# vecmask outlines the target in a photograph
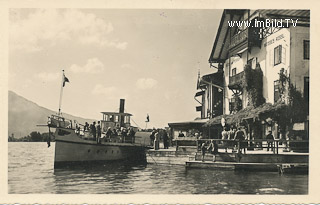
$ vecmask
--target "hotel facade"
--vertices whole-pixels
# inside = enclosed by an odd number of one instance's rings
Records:
[[[216,69],[214,73],[198,78],[198,91],[195,96],[200,105],[195,109],[200,112],[201,119],[209,119],[204,125],[204,135],[208,138],[220,138],[222,126],[245,126],[249,139],[265,138],[267,132],[271,130],[275,138],[287,138],[289,131],[299,132],[299,137],[304,139],[308,138],[309,76],[310,42],[310,10],[230,10],[223,10],[222,15],[209,60],[210,66]],[[293,98],[293,90],[301,96],[301,105],[306,107],[305,117],[284,120],[284,112],[290,118],[287,114],[289,105],[297,104]],[[288,111],[293,113],[301,109]]]

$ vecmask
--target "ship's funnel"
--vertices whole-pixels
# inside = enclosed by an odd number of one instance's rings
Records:
[[[120,104],[119,113],[124,113],[124,111],[125,99],[120,99]]]

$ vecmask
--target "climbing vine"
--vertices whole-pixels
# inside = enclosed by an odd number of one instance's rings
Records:
[[[244,69],[244,76],[242,84],[244,89],[246,89],[248,94],[248,106],[258,107],[258,106],[263,104],[264,102],[265,104],[265,99],[263,96],[263,73],[261,69],[259,64],[257,64],[256,69],[252,69],[250,65],[246,65]]]

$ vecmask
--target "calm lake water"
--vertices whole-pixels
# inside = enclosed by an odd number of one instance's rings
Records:
[[[278,173],[262,172],[240,172],[199,169],[187,169],[183,166],[147,165],[130,165],[120,164],[102,165],[91,167],[85,167],[73,169],[53,169],[54,151],[54,142],[48,149],[45,142],[41,142],[37,143],[33,142],[9,142],[8,173],[9,194],[96,194],[308,194],[308,175],[279,175]]]

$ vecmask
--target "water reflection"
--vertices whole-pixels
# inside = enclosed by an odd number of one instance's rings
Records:
[[[54,149],[48,149],[45,143],[9,143],[8,176],[9,194],[25,194],[29,193],[38,194],[42,193],[53,194],[308,194],[308,175],[279,175],[278,173],[266,172],[240,172],[204,169],[187,169],[183,166],[175,166],[148,164],[139,164],[115,163],[85,166],[74,166],[53,170]]]

